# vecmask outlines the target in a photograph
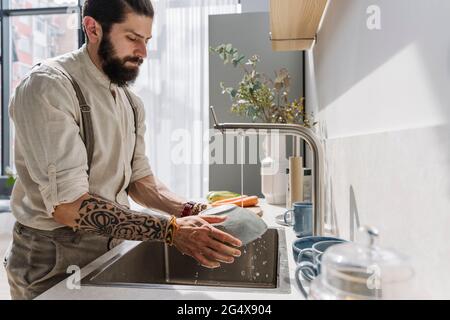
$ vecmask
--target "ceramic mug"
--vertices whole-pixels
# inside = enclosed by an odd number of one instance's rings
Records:
[[[311,248],[305,248],[300,251],[297,259],[298,265],[295,272],[295,277],[297,284],[301,291],[304,296],[307,297],[307,293],[301,281],[300,277],[300,273],[305,280],[309,282],[313,281],[321,272],[321,264],[323,255],[326,250],[330,247],[345,242],[345,240],[339,239],[334,240],[330,240],[317,242],[313,244]]]
[[[294,259],[297,262],[302,262],[298,260],[298,256],[303,249],[310,248],[316,243],[320,242],[333,240],[344,241],[344,240],[339,238],[333,237],[315,236],[312,236],[308,237],[304,237],[297,239],[293,242],[292,247]],[[306,255],[302,257],[302,261],[304,260],[313,262],[312,257]]]
[[[313,280],[320,274],[321,268],[322,252],[314,257],[314,262],[308,261],[303,261],[298,264],[296,272],[302,272],[302,276],[308,281],[312,281]]]
[[[304,257],[306,255],[310,257],[310,260],[315,261],[316,256],[323,253],[330,247],[337,244],[344,242],[344,240],[327,240],[325,241],[321,241],[313,244],[311,248],[306,248],[301,250],[299,254],[297,259],[297,263],[301,263],[303,259],[303,255]]]
[[[293,227],[295,233],[297,237],[304,237],[312,235],[312,227],[313,215],[312,211],[313,207],[312,203],[306,202],[297,202],[293,204],[293,209],[288,210],[284,214],[284,219],[285,223]]]

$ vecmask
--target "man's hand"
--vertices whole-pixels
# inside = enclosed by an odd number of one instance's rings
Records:
[[[234,257],[239,257],[242,253],[232,246],[238,247],[242,246],[242,242],[238,239],[214,227],[209,223],[222,223],[227,217],[213,216],[191,216],[183,218],[178,218],[176,222],[180,228],[175,233],[173,243],[179,251],[192,257],[198,261],[202,265],[208,268],[216,268],[220,267],[220,262],[227,263],[234,263]]]

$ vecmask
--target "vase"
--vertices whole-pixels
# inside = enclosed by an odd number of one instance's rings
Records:
[[[264,136],[263,151],[263,158],[261,161],[261,186],[262,192],[268,204],[286,204],[286,188],[288,181],[286,170],[289,168],[289,162],[286,156],[286,135],[280,134],[268,134]]]

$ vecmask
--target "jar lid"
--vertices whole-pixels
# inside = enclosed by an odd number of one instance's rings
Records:
[[[400,288],[405,283],[412,278],[413,272],[409,262],[409,258],[393,250],[380,247],[376,244],[378,236],[378,231],[371,227],[363,227],[360,231],[364,237],[363,241],[359,242],[348,242],[332,246],[323,254],[321,266],[322,273],[321,280],[323,284],[330,288],[358,296],[374,298],[380,298],[391,292]]]

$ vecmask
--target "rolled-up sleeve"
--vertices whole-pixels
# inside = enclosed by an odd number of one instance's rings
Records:
[[[147,155],[146,157],[145,138],[146,127],[145,120],[145,111],[144,106],[140,98],[133,94],[132,93],[133,100],[136,104],[137,110],[137,119],[138,121],[136,139],[136,144],[134,157],[132,163],[132,175],[130,180],[130,184],[145,177],[153,175],[149,162]]]
[[[77,113],[78,103],[70,83],[64,76],[44,71],[38,71],[30,74],[17,88],[11,102],[10,115],[14,123],[16,144],[22,151],[26,167],[32,180],[38,185],[48,215],[52,217],[55,207],[61,204],[73,202],[89,191],[89,187],[87,171],[87,158],[86,149],[80,135],[80,128],[77,122]]]

